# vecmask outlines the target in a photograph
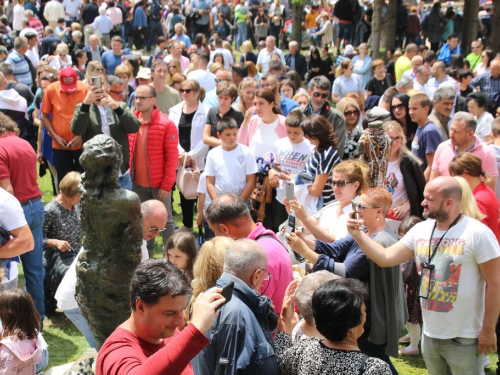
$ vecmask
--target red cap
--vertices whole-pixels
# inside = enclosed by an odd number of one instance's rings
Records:
[[[70,93],[76,90],[77,82],[78,80],[76,71],[71,67],[65,67],[60,71],[59,75],[59,79],[61,86],[62,91],[68,93]]]

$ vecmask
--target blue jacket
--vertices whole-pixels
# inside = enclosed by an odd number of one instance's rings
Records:
[[[274,316],[274,327],[278,319],[271,305],[272,301],[268,297],[262,296],[236,276],[224,272],[216,284],[219,288],[227,285],[230,281],[234,281],[234,291],[231,301],[222,308],[219,315],[215,320],[210,330],[205,333],[206,337],[212,342],[192,360],[192,364],[196,375],[244,374],[253,375],[257,374],[264,375],[279,375],[278,367],[274,344],[268,325],[269,316]]]
[[[145,12],[143,8],[139,6],[135,9],[133,23],[134,28],[142,27],[146,27],[147,25],[147,17]]]

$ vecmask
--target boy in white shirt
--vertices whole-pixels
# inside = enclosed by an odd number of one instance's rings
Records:
[[[221,141],[221,145],[209,151],[205,165],[207,192],[212,200],[219,195],[230,193],[238,195],[245,201],[249,198],[255,186],[257,167],[254,155],[248,147],[237,143],[238,126],[235,120],[229,117],[223,117],[217,125],[217,135]]]

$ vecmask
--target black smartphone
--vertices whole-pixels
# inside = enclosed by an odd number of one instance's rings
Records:
[[[295,216],[293,215],[288,215],[288,223],[285,230],[285,234],[289,234],[295,231]]]
[[[357,206],[355,202],[354,201],[354,200],[351,201],[352,207],[352,209],[355,214],[355,218],[356,220],[358,219],[357,210]]]
[[[226,286],[224,286],[222,291],[220,294],[225,298],[225,302],[217,307],[216,310],[217,311],[219,310],[232,299],[232,296],[234,288],[234,281],[230,281]]]

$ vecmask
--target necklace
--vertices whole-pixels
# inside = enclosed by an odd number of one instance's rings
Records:
[[[327,339],[324,340],[329,343],[332,347],[333,345],[333,349],[343,349],[340,347],[352,348],[359,351],[360,350],[358,346],[358,345],[351,344],[347,344],[340,342],[333,342]]]

